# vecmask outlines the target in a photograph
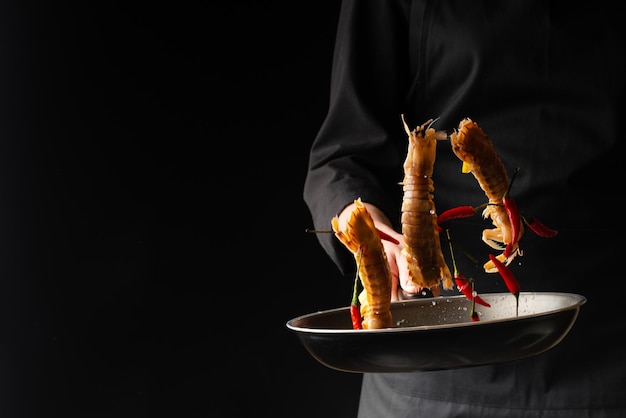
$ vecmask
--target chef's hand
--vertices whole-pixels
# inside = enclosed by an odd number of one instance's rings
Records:
[[[395,301],[399,300],[398,295],[404,293],[405,298],[422,292],[421,288],[414,285],[408,274],[408,264],[406,256],[401,252],[405,245],[403,235],[397,232],[392,228],[391,223],[386,215],[374,205],[364,202],[362,202],[371,216],[377,228],[384,233],[396,239],[399,243],[395,244],[390,241],[382,239],[382,243],[386,253],[390,268],[392,279],[392,289],[391,300]],[[350,215],[356,206],[352,203],[342,210],[338,217],[339,224],[340,228],[344,228]],[[433,290],[433,294],[437,295],[438,288]]]

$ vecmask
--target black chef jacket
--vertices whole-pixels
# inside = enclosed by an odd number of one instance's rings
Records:
[[[626,416],[626,367],[623,273],[618,251],[623,222],[619,206],[624,166],[624,76],[625,32],[619,9],[601,1],[589,4],[546,0],[506,1],[345,0],[342,4],[333,63],[329,110],[311,149],[304,196],[317,229],[329,229],[331,218],[358,197],[381,208],[400,231],[402,163],[406,155],[407,137],[399,116],[403,114],[411,128],[435,118],[434,128],[452,133],[463,118],[470,117],[480,125],[492,141],[510,174],[519,167],[511,192],[522,212],[535,216],[560,232],[555,238],[539,238],[527,230],[520,243],[523,253],[512,266],[524,291],[551,291],[579,293],[588,298],[570,332],[556,347],[532,358],[495,365],[452,370],[364,375],[359,417],[622,417]],[[461,173],[461,161],[452,153],[449,141],[439,141],[433,177],[435,204],[438,212],[454,206],[482,204],[486,197],[471,174]],[[480,240],[481,230],[493,227],[488,221],[475,217],[453,227],[454,238],[482,261],[493,250]],[[354,258],[331,234],[317,234],[322,246],[344,275],[354,274]],[[502,292],[506,289],[497,274],[486,274],[466,259],[458,260],[465,275],[475,275],[480,292]]]

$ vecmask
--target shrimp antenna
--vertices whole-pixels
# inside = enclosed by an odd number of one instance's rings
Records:
[[[428,122],[426,123],[429,123],[428,127],[425,129],[427,129],[431,128],[434,123],[440,119],[440,117],[436,117],[438,118],[432,119]]]
[[[433,124],[438,120],[441,118],[439,117],[435,118],[437,119],[430,119],[420,126],[416,128],[417,133],[418,132],[426,132],[426,130],[430,129]],[[405,119],[404,114],[401,114],[401,119],[404,126],[405,131],[410,137],[411,133],[411,130],[407,123]],[[436,138],[439,139],[445,139],[442,137],[440,138]],[[447,139],[447,134],[445,136]]]
[[[405,131],[407,135],[410,135],[411,131],[405,119],[404,114],[400,114],[401,118]]]

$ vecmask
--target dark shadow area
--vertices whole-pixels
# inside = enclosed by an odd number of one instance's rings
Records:
[[[348,417],[356,414],[361,376],[330,370],[313,359],[285,325],[292,317],[349,303],[352,282],[341,277],[307,229],[312,225],[301,196],[309,147],[326,112],[333,39],[339,3],[308,7],[296,2],[225,4],[208,8],[200,3],[162,4],[55,2],[1,6],[0,139],[0,326],[3,334],[0,343],[0,417],[100,417],[207,416]]]

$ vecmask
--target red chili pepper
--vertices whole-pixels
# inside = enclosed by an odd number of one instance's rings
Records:
[[[516,202],[512,198],[507,196],[503,199],[503,203],[505,208],[508,215],[511,226],[512,233],[511,242],[508,243],[504,251],[504,256],[508,258],[511,254],[513,247],[519,239],[521,220],[520,214]]]
[[[520,291],[520,287],[518,281],[508,267],[502,262],[498,259],[492,254],[489,254],[489,259],[493,262],[502,278],[503,278],[508,289],[515,297],[518,301]]]
[[[378,229],[377,230],[381,239],[389,241],[396,245],[399,244],[399,241],[382,231]]]
[[[464,277],[459,271],[457,267],[452,244],[450,237],[449,231],[446,230],[449,246],[453,264],[454,270],[454,279],[458,289],[465,297],[472,301],[471,317],[473,321],[478,319],[474,319],[474,313],[475,301],[484,306],[490,307],[490,304],[485,301],[479,296],[476,293],[474,287],[474,280],[469,280]],[[471,282],[471,285],[468,284]]]
[[[448,220],[452,219],[465,218],[473,216],[477,210],[473,206],[465,205],[464,206],[460,206],[448,209],[439,214],[437,218],[437,223],[440,224]]]
[[[358,305],[352,304],[350,306],[350,312],[352,323],[353,329],[357,330],[362,328],[360,309]]]
[[[542,223],[534,216],[527,217],[522,218],[525,224],[536,234],[541,237],[547,238],[552,237],[558,234],[558,231],[555,230],[548,227]]]
[[[508,215],[511,226],[512,234],[511,241],[505,246],[504,255],[507,259],[511,254],[514,245],[518,242],[521,226],[521,216],[517,204],[510,196],[510,189],[513,183],[513,181],[520,168],[517,168],[512,177],[508,189],[503,198],[503,204]]]
[[[474,322],[478,322],[480,319],[478,312],[475,309],[475,305],[476,304],[472,303],[472,307],[470,313],[470,317],[473,323]]]
[[[468,205],[464,205],[448,209],[439,214],[437,218],[437,223],[440,224],[448,220],[453,219],[465,218],[473,216],[477,211],[485,207],[489,203],[484,203],[475,207]]]
[[[480,297],[480,296],[476,294],[473,288],[473,284],[474,283],[470,284],[470,280],[466,279],[462,275],[458,275],[458,276],[454,278],[458,290],[470,300],[473,300],[483,306],[490,307],[490,304]]]

